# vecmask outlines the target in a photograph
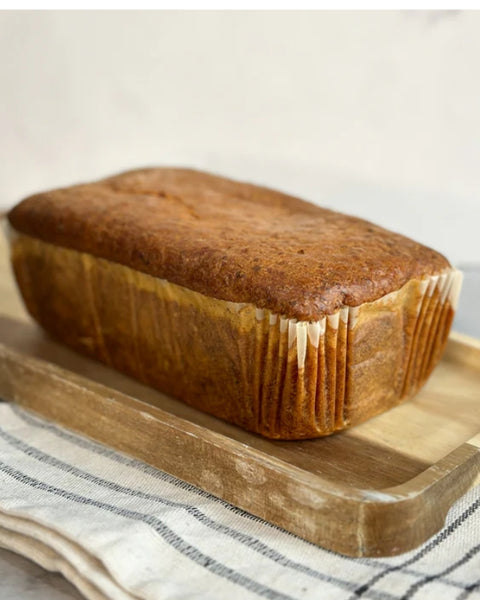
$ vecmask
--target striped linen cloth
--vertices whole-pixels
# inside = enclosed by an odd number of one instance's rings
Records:
[[[0,402],[0,545],[24,555],[49,570],[62,572],[88,599],[151,600],[190,599],[227,600],[265,598],[274,600],[301,599],[392,600],[396,599],[471,600],[480,599],[480,487],[473,489],[450,510],[445,528],[421,547],[404,555],[386,559],[354,559],[338,555],[310,544],[163,472],[34,416],[11,404]]]

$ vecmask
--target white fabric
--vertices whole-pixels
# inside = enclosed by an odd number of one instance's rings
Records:
[[[193,599],[226,600],[264,598],[275,600],[298,599],[336,599],[410,600],[433,599],[480,600],[480,487],[475,488],[459,501],[449,513],[446,527],[420,548],[403,555],[387,559],[352,559],[318,548],[156,469],[40,419],[8,403],[0,403],[0,545],[30,558],[47,569],[63,573],[87,599],[150,600]]]

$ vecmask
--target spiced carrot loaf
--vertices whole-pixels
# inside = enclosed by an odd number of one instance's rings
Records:
[[[358,423],[391,407],[415,393],[439,359],[446,342],[460,286],[460,275],[442,255],[405,237],[362,220],[319,207],[276,191],[187,169],[159,168],[133,171],[96,182],[43,193],[25,199],[10,211],[12,263],[20,289],[30,314],[57,339],[202,410],[271,438],[297,439],[322,436]]]

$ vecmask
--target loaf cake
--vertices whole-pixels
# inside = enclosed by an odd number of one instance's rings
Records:
[[[442,255],[412,240],[371,223],[323,208],[279,192],[188,169],[154,168],[128,172],[96,182],[42,193],[26,198],[9,212],[12,265],[24,300],[32,317],[58,340],[199,409],[270,438],[293,439],[320,437],[363,421],[412,396],[426,380],[444,350],[459,291],[461,276]]]

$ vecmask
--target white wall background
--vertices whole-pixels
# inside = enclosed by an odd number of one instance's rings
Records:
[[[211,12],[0,12],[0,205],[7,208],[29,193],[102,176],[131,167],[159,164],[190,165],[283,189],[317,202],[369,218],[442,250],[456,263],[480,262],[480,12]]]

